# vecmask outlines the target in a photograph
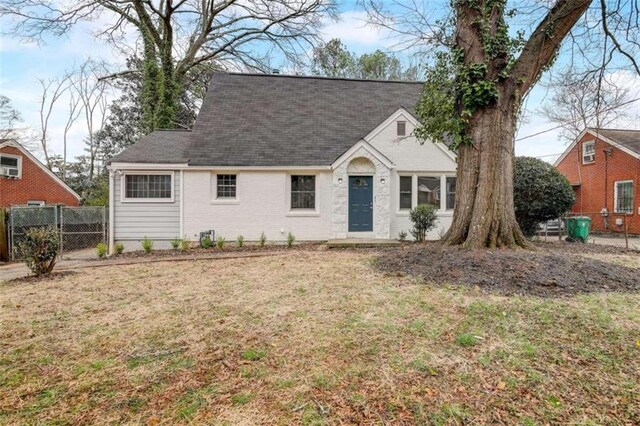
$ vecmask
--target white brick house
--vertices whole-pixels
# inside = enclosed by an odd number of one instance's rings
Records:
[[[111,247],[117,242],[136,249],[144,236],[156,240],[156,247],[168,247],[170,239],[186,237],[195,241],[201,231],[214,229],[218,235],[232,241],[239,235],[255,241],[263,231],[270,241],[283,241],[291,231],[299,241],[338,238],[397,238],[399,232],[410,230],[409,209],[421,203],[430,203],[438,208],[439,224],[429,237],[434,238],[450,226],[455,200],[456,155],[443,145],[429,142],[420,143],[412,134],[417,122],[412,112],[422,84],[291,76],[218,73],[214,76],[193,131],[156,131],[115,157],[110,164]]]

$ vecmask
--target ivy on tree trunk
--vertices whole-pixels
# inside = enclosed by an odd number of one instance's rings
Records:
[[[526,42],[518,37],[511,38],[505,20],[507,0],[457,0],[453,3],[455,10],[455,32],[450,52],[439,56],[435,66],[428,71],[423,96],[417,108],[423,126],[418,131],[419,136],[448,144],[457,151],[458,158],[456,204],[452,225],[444,238],[445,244],[462,245],[470,248],[497,247],[530,247],[515,219],[513,193],[514,143],[517,120],[523,97],[552,63],[562,41],[587,9],[592,0],[557,1]],[[512,52],[520,50],[517,59]]]

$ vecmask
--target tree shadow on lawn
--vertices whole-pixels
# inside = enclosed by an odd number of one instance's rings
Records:
[[[544,297],[560,297],[587,293],[610,292],[634,292],[640,290],[640,268],[629,267],[597,259],[598,249],[592,249],[586,245],[574,244],[538,244],[538,251],[497,249],[493,250],[469,250],[458,247],[447,247],[435,242],[423,243],[383,252],[376,262],[376,267],[385,272],[395,274],[407,274],[421,277],[425,283],[442,284],[454,284],[472,287],[478,287],[486,291],[507,295],[526,295]],[[609,247],[606,252],[611,254],[630,255],[629,251],[622,249],[613,250]],[[593,258],[584,256],[584,252],[596,254]]]

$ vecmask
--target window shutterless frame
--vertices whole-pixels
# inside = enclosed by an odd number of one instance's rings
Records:
[[[582,142],[582,164],[591,164],[595,162],[595,140],[590,140]]]
[[[624,181],[618,181],[614,182],[614,213],[628,213],[633,214],[634,210],[634,180],[626,180]]]
[[[0,156],[0,167],[6,167],[16,169],[18,170],[18,174],[13,177],[18,178],[22,178],[22,156],[13,154],[1,153]]]
[[[126,203],[171,203],[175,201],[175,175],[173,171],[127,171],[120,176],[121,188],[121,202]],[[127,176],[145,177],[169,176],[169,197],[144,197],[126,196],[139,191],[151,190],[161,194],[165,192],[166,179],[149,179],[149,183],[142,183],[145,179],[134,179],[129,180],[129,189],[127,186]],[[136,182],[135,186],[132,182]],[[147,189],[144,188],[146,185]]]
[[[291,211],[300,210],[316,211],[316,175],[290,175],[290,207]]]
[[[237,195],[237,174],[216,174],[216,199],[228,199],[232,200],[236,199]]]

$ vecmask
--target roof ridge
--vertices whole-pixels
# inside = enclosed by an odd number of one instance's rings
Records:
[[[370,79],[357,78],[335,77],[318,76],[308,75],[275,74],[259,73],[251,73],[231,72],[219,71],[214,73],[214,79],[216,74],[222,74],[238,76],[261,77],[284,78],[310,79],[344,81],[361,82],[365,82],[405,84],[417,84],[424,85],[423,81],[392,80]]]
[[[590,127],[587,129],[595,131],[616,131],[635,132],[640,132],[640,129],[631,129],[611,128],[600,128]]]
[[[160,128],[156,128],[158,129],[154,129],[154,131],[169,132],[190,132],[193,130],[191,129],[178,129]]]

